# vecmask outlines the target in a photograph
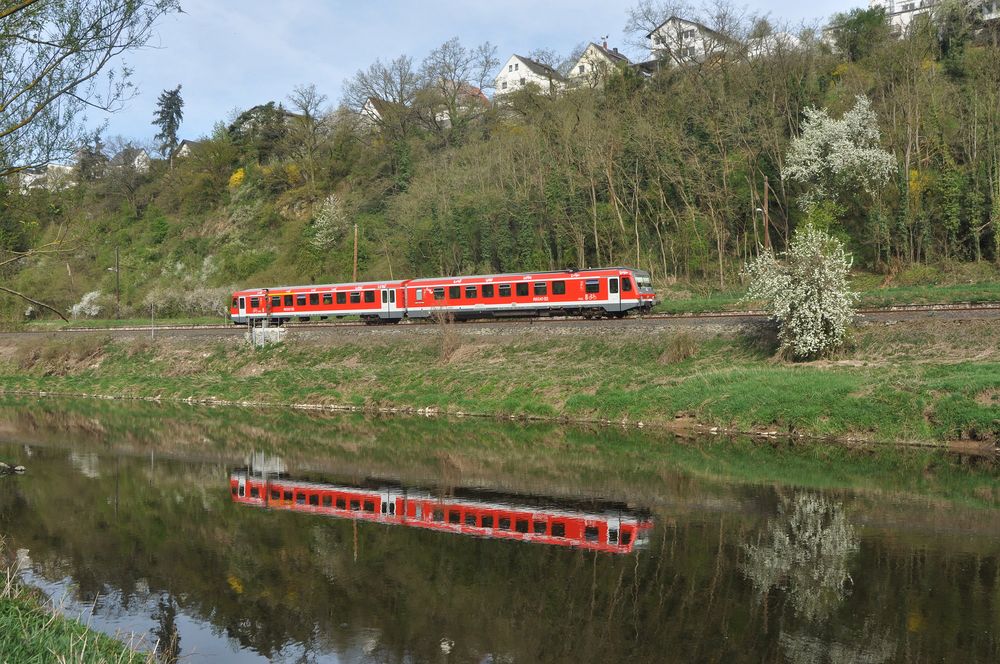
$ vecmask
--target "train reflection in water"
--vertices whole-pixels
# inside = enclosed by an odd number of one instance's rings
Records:
[[[554,499],[466,490],[456,491],[456,495],[437,496],[426,490],[374,482],[365,487],[294,479],[283,472],[275,474],[251,469],[234,470],[229,477],[232,500],[237,503],[267,508],[420,528],[457,534],[578,548],[613,553],[629,553],[644,546],[653,524],[649,516],[620,504],[603,502],[576,503]]]

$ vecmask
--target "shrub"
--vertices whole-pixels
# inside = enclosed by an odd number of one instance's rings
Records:
[[[694,356],[698,351],[698,345],[695,339],[689,333],[684,332],[674,335],[669,338],[663,351],[659,357],[660,364],[673,364],[681,362]]]
[[[847,278],[851,263],[841,241],[809,225],[795,233],[784,261],[779,261],[771,250],[767,250],[744,267],[743,275],[750,283],[744,301],[764,300],[771,316],[778,323],[781,348],[791,350],[796,358],[816,356],[840,345],[854,316],[853,306],[858,296],[849,288]]]

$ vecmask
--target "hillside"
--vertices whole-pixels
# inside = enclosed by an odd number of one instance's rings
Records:
[[[99,140],[82,152],[73,183],[61,190],[7,188],[0,196],[0,243],[5,251],[36,251],[2,267],[3,284],[66,311],[114,316],[116,275],[120,277],[121,316],[144,316],[153,302],[160,316],[213,314],[234,286],[344,280],[351,277],[354,223],[359,227],[359,277],[395,277],[630,263],[650,271],[659,287],[688,296],[737,290],[739,267],[767,240],[780,250],[797,226],[807,221],[829,228],[848,242],[867,288],[938,282],[995,281],[1000,242],[1000,48],[995,34],[950,22],[927,22],[899,40],[858,11],[838,28],[837,40],[856,47],[835,49],[817,39],[752,57],[735,50],[699,64],[643,73],[627,66],[610,72],[600,85],[546,95],[531,86],[504,96],[501,103],[452,110],[450,122],[441,122],[441,97],[417,94],[409,104],[391,106],[374,122],[346,107],[322,114],[313,106],[261,104],[191,146],[188,156],[153,161],[148,170],[108,163]],[[828,186],[842,189],[826,203],[804,211],[805,184],[785,176],[790,143],[803,131],[806,108],[826,109],[833,120],[855,109],[861,97],[869,98],[878,123],[878,145],[893,156],[893,173],[886,183],[870,191],[832,178]],[[4,296],[0,310],[3,321],[24,321],[27,303]],[[770,232],[764,236],[765,181]],[[120,274],[114,274],[116,248],[120,253]]]

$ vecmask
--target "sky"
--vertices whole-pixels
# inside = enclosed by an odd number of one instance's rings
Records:
[[[295,86],[313,83],[333,107],[340,101],[345,80],[377,59],[387,61],[406,53],[418,64],[427,52],[456,35],[468,47],[491,41],[502,63],[513,53],[524,55],[537,48],[547,48],[565,56],[577,45],[607,36],[609,44],[632,56],[647,56],[629,44],[624,29],[633,0],[466,0],[282,0],[181,0],[184,12],[161,19],[147,47],[124,57],[139,91],[115,115],[89,117],[91,126],[107,121],[105,136],[150,142],[157,129],[150,125],[159,93],[180,84],[185,114],[178,137],[192,139],[210,134],[215,123],[228,120],[235,111],[270,101],[285,102]],[[749,13],[768,15],[773,23],[818,24],[835,12],[867,4],[862,0],[747,0],[745,7]]]

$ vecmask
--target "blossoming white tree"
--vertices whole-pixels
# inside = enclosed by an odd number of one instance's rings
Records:
[[[792,140],[782,172],[784,178],[806,185],[808,191],[799,199],[801,208],[808,210],[821,201],[827,200],[836,202],[839,197],[856,193],[860,187],[871,196],[886,182],[896,167],[896,161],[893,155],[879,147],[880,137],[877,117],[867,96],[857,96],[854,108],[847,112],[838,120],[830,117],[826,109],[805,108],[801,135]]]
[[[808,224],[797,231],[781,261],[769,248],[744,267],[743,276],[750,281],[745,299],[751,301],[765,300],[770,316],[778,322],[781,347],[790,349],[797,358],[816,356],[841,344],[854,314],[853,306],[857,298],[847,282],[851,261],[840,240]]]

